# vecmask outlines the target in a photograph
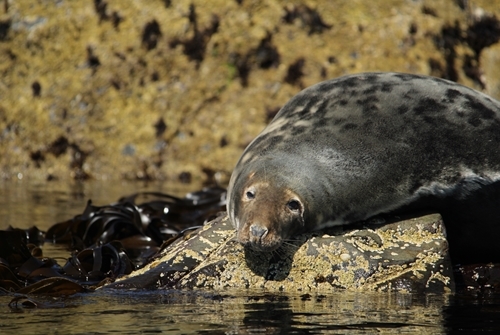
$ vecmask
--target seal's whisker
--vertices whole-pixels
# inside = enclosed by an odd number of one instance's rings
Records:
[[[295,244],[284,241],[278,250],[281,249],[286,253],[294,252],[298,250],[299,248],[299,246],[295,245]]]
[[[293,239],[289,238],[283,241],[286,242],[301,242],[304,240],[302,239]]]
[[[293,252],[296,250],[290,248],[290,246],[282,244],[279,248],[273,251],[274,255],[275,255],[282,259],[290,257],[291,252]]]
[[[278,256],[276,257],[281,258],[282,256],[286,256],[284,255],[287,253],[282,250],[282,246],[281,246],[277,249],[272,251],[273,256]]]
[[[296,248],[299,248],[299,246],[292,242],[296,242],[297,241],[292,241],[286,240],[282,242],[283,244],[284,245]]]

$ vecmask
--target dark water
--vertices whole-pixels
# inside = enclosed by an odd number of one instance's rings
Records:
[[[448,299],[444,297],[427,297],[420,301],[415,301],[411,295],[346,293],[336,293],[329,296],[304,300],[297,296],[281,296],[265,297],[262,293],[249,297],[212,296],[206,293],[156,291],[158,292],[117,292],[105,294],[98,292],[57,301],[45,300],[47,308],[12,310],[7,306],[8,299],[0,296],[0,325],[2,334],[9,332],[16,333],[36,333],[40,329],[62,334],[109,333],[125,334],[134,333],[203,334],[280,334],[360,333],[364,334],[387,333],[422,333],[437,334],[444,333],[443,318],[440,307]]]
[[[313,292],[289,294],[257,291],[250,292],[174,291],[157,290],[152,292],[122,291],[101,291],[64,298],[33,297],[40,307],[36,308],[17,308],[8,305],[13,296],[0,294],[0,334],[125,334],[148,333],[183,334],[387,334],[438,334],[455,333],[466,334],[482,332],[500,333],[500,296],[479,297],[475,295],[422,295],[395,293],[333,292],[327,295],[318,295]],[[23,229],[35,225],[44,230],[54,223],[65,220],[81,212],[90,197],[97,206],[115,202],[121,196],[141,190],[154,190],[180,195],[195,189],[124,183],[94,183],[74,184],[52,183],[38,185],[23,181],[15,183],[0,183],[0,230],[12,225]],[[46,244],[43,248],[45,254],[51,256],[68,257],[68,252],[62,248]]]

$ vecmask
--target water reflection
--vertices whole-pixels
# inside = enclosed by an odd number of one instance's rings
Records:
[[[440,333],[441,317],[439,304],[423,300],[415,302],[412,295],[399,294],[357,293],[339,292],[326,296],[312,297],[304,300],[304,297],[293,297],[283,301],[271,304],[265,301],[259,304],[254,303],[245,305],[247,310],[243,323],[247,329],[253,327],[258,331],[274,329],[284,333],[302,333],[319,332],[323,333],[368,332],[399,333],[403,332],[430,333]]]
[[[397,293],[333,292],[328,295],[302,294],[288,295],[282,294],[276,295],[259,292],[224,292],[220,293],[184,291],[121,291],[103,290],[92,293],[64,298],[53,298],[33,297],[41,306],[34,309],[8,307],[13,296],[0,293],[0,332],[4,334],[47,333],[82,334],[95,333],[106,334],[117,333],[218,334],[376,334],[382,333],[393,334],[409,333],[426,334],[442,334],[463,330],[469,331],[500,331],[500,298],[496,296],[485,298],[451,295],[417,295]],[[145,190],[162,191],[181,196],[195,188],[167,188],[160,185],[101,183],[70,184],[58,183],[33,185],[22,183],[0,183],[0,230],[10,225],[24,229],[34,225],[45,231],[53,223],[68,219],[81,212],[90,197],[96,205],[104,205],[115,201],[123,195]],[[65,259],[69,256],[67,252],[45,243],[44,254],[51,256],[59,252]]]
[[[43,183],[32,183],[26,180],[20,181],[6,181],[0,182],[0,229],[5,229],[10,225],[17,228],[28,228],[35,225],[41,230],[45,230],[53,224],[73,217],[83,211],[89,198],[96,205],[105,205],[117,201],[120,197],[141,191],[154,191],[165,192],[175,195],[184,196],[187,192],[199,189],[194,185],[177,184],[167,186],[157,183],[121,182],[99,182],[95,181],[83,182],[68,182],[54,181]]]
[[[47,309],[9,310],[6,297],[0,297],[0,318],[2,325],[2,331],[30,333],[48,327],[61,333],[128,333],[159,332],[173,334],[256,334],[271,334],[374,333],[401,333],[436,334],[445,333],[441,311],[443,305],[447,304],[447,296],[418,298],[405,294],[357,293],[337,292],[327,296],[315,296],[307,297],[296,295],[251,295],[239,296],[229,295],[223,296],[204,293],[171,291],[143,292],[118,292],[97,292],[64,300],[64,309],[60,303],[52,302],[53,306]]]
[[[488,332],[500,334],[500,295],[493,295],[484,297],[480,296],[474,296],[466,294],[453,296],[449,304],[444,305],[442,310],[444,326],[447,330],[460,331],[465,334],[480,332]]]

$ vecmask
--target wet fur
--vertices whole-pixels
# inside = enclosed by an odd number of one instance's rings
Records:
[[[255,249],[272,251],[295,234],[334,225],[341,225],[365,220],[377,215],[408,209],[427,208],[452,216],[454,205],[465,203],[488,185],[497,185],[500,178],[500,103],[481,93],[449,81],[431,77],[397,73],[367,73],[343,77],[320,83],[300,92],[285,105],[261,134],[247,147],[234,170],[228,190],[228,210],[231,221],[237,230],[239,241]],[[241,201],[247,188],[260,183],[268,184],[268,189],[262,189],[263,200],[255,193],[255,206]],[[291,194],[300,199],[302,223],[286,213]],[[267,233],[257,238],[252,232],[263,232],[255,226],[268,229]],[[487,223],[493,232],[500,224]],[[500,205],[496,196],[492,201]],[[459,227],[466,227],[472,223],[465,223]]]

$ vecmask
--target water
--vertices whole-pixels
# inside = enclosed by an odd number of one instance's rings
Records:
[[[338,293],[329,296],[305,300],[299,296],[266,296],[261,293],[248,297],[225,296],[186,292],[155,291],[157,292],[116,292],[112,294],[94,293],[65,299],[64,303],[52,301],[52,307],[46,308],[11,310],[6,306],[6,299],[0,297],[0,326],[3,333],[34,333],[41,329],[63,334],[112,333],[124,334],[135,333],[198,334],[315,334],[332,333],[336,334],[355,333],[370,334],[381,333],[428,333],[435,334],[444,333],[442,316],[440,310],[444,297],[428,297],[421,301],[414,301],[412,295],[384,294]]]
[[[39,308],[9,307],[12,295],[0,295],[0,334],[125,334],[134,333],[197,334],[414,334],[432,334],[489,332],[500,333],[500,296],[479,297],[472,295],[423,295],[396,293],[336,292],[326,295],[273,294],[260,291],[227,292],[171,291],[102,291],[80,294],[65,298],[31,297],[39,304]],[[177,186],[173,187],[132,183],[98,183],[68,184],[60,183],[34,184],[23,181],[0,184],[0,229],[5,229],[10,225],[21,228],[27,228],[34,225],[45,231],[53,223],[65,220],[81,212],[90,197],[97,206],[115,202],[119,197],[141,190],[161,191],[179,195],[196,189]],[[45,255],[67,258],[69,254],[64,248],[45,244],[43,248]]]

